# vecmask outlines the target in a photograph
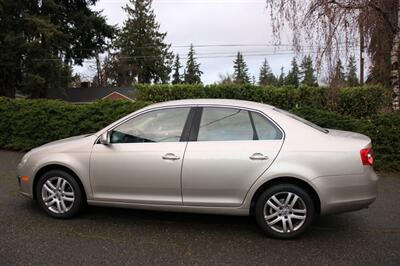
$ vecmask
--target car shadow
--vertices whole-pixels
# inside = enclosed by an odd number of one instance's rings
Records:
[[[166,227],[170,230],[180,230],[193,229],[200,231],[219,232],[223,234],[228,232],[249,234],[261,238],[265,237],[259,229],[253,216],[236,216],[186,213],[180,212],[167,212],[129,209],[119,208],[99,207],[89,206],[82,214],[81,219],[88,219],[107,224],[110,222],[117,223],[121,226],[130,226],[133,222],[137,225],[155,226],[153,227],[161,226]],[[310,229],[306,232],[305,237],[323,237],[327,234],[331,234],[340,237],[340,235],[346,236],[349,231],[354,232],[356,228],[360,229],[359,226],[363,218],[351,213],[342,214],[317,217]]]
[[[139,230],[157,232],[161,234],[166,231],[171,232],[190,234],[200,232],[204,235],[217,235],[226,237],[233,234],[238,237],[257,239],[266,239],[266,237],[258,227],[253,216],[238,216],[218,215],[155,211],[131,209],[91,206],[86,207],[78,217],[67,220],[54,219],[46,215],[35,202],[31,201],[23,206],[36,220],[52,224],[63,224],[77,228],[81,226],[96,228],[105,232],[111,230],[116,226],[122,231]],[[326,216],[317,218],[311,227],[301,238],[306,241],[310,240],[321,239],[331,236],[337,238],[347,238],[350,231],[353,235],[358,233],[353,229],[359,228],[362,218],[352,213],[345,213],[345,214]]]

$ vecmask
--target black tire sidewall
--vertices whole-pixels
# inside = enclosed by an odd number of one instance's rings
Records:
[[[257,223],[259,226],[268,236],[279,239],[293,239],[298,237],[304,233],[314,220],[315,214],[315,208],[314,203],[310,195],[302,188],[296,185],[292,184],[278,184],[274,185],[267,189],[258,197],[255,208],[255,215]],[[264,207],[267,200],[273,195],[280,192],[292,192],[296,194],[301,197],[305,204],[307,209],[307,216],[305,221],[301,228],[300,228],[294,232],[286,233],[280,233],[275,231],[268,226],[264,219]]]
[[[73,176],[66,172],[61,170],[52,170],[42,175],[38,181],[35,189],[36,193],[36,197],[40,207],[50,216],[55,218],[66,219],[71,218],[75,216],[79,213],[83,206],[83,195],[82,190],[79,184]],[[73,188],[75,195],[74,194],[75,199],[72,208],[68,212],[59,214],[53,212],[49,210],[42,199],[42,192],[41,192],[43,184],[52,177],[61,177],[65,179],[70,183]]]

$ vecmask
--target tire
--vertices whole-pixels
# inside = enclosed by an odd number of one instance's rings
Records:
[[[279,239],[293,239],[298,237],[306,231],[314,219],[315,215],[315,206],[313,201],[309,194],[301,187],[290,183],[284,183],[271,186],[262,193],[258,198],[255,207],[255,215],[257,223],[259,226],[268,236]]]
[[[74,217],[80,212],[84,205],[84,196],[83,191],[75,178],[67,172],[60,170],[52,170],[42,175],[38,181],[35,189],[38,202],[42,210],[43,210],[50,216],[55,218],[66,219]]]

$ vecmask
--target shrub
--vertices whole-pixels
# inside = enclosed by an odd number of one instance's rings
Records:
[[[327,102],[328,88],[324,87],[312,87],[302,86],[298,88],[290,87],[283,87],[244,85],[237,85],[233,84],[223,85],[189,85],[185,84],[177,85],[157,85],[136,85],[139,100],[157,102],[181,99],[200,98],[215,98],[238,99],[267,103],[286,110],[302,107],[311,107],[317,109],[321,109],[330,110]],[[339,104],[337,112],[344,114],[348,114],[357,117],[365,117],[373,115],[390,106],[390,91],[383,87],[379,86],[364,86],[366,87],[343,88],[338,91]]]
[[[339,109],[341,113],[351,115],[357,117],[366,117],[377,113],[383,109],[390,108],[391,98],[391,94],[389,90],[381,86],[363,86],[365,87],[343,88],[338,91],[339,103]]]
[[[182,99],[213,98],[238,99],[260,102],[271,104],[284,109],[291,109],[295,107],[306,106],[317,108],[322,108],[326,106],[326,88],[320,87],[302,87],[298,89],[291,87],[279,87],[267,86],[263,87],[251,85],[238,85],[232,84],[224,85],[189,85],[185,84],[177,85],[166,85],[162,84],[148,85],[141,85],[134,85],[138,93],[138,99],[144,101],[158,102]]]
[[[148,103],[140,102],[133,103],[125,101],[100,101],[93,104],[85,105],[75,105],[61,101],[55,100],[14,100],[6,98],[0,98],[0,147],[9,149],[22,150],[27,150],[51,141],[71,136],[95,132],[121,117],[145,106]]]

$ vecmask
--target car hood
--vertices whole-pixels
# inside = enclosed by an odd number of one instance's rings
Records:
[[[49,151],[63,151],[68,150],[69,147],[73,147],[80,146],[79,144],[82,143],[82,144],[86,143],[85,139],[87,139],[91,137],[98,137],[93,134],[84,134],[86,135],[81,135],[67,138],[51,142],[38,147],[31,150],[32,154],[33,153],[39,152],[44,150]]]
[[[332,136],[343,137],[343,138],[356,139],[358,140],[370,142],[371,140],[369,137],[359,133],[354,132],[346,131],[331,129],[326,129],[330,132],[327,133]]]

